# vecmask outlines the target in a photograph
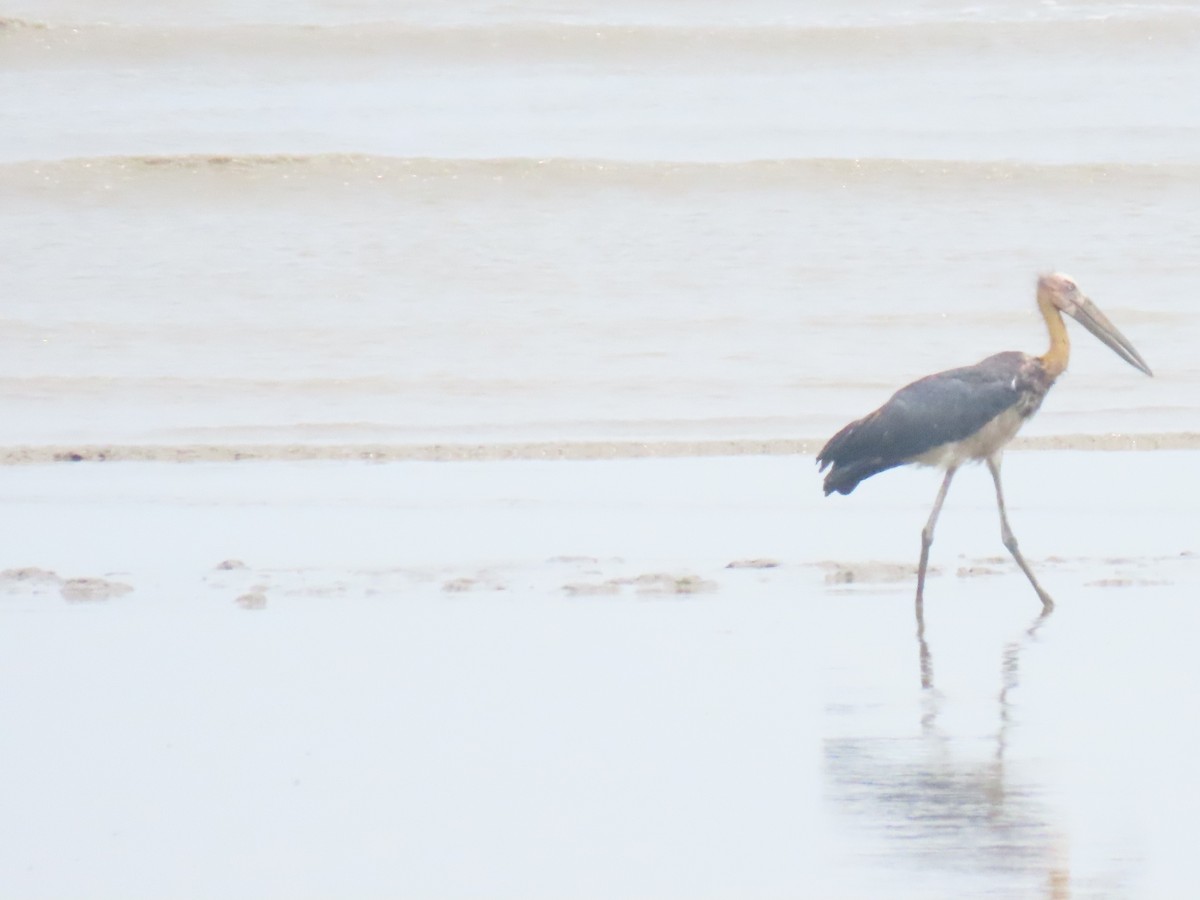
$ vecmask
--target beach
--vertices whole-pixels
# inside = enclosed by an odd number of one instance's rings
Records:
[[[1187,712],[1200,564],[1194,541],[1197,494],[1181,491],[1193,452],[1016,452],[1009,461],[1014,527],[1059,606],[1050,617],[1000,547],[987,474],[972,468],[960,477],[935,544],[923,642],[917,639],[912,602],[915,553],[931,476],[907,472],[838,504],[797,488],[815,477],[806,457],[427,463],[81,463],[2,468],[6,558],[23,563],[0,574],[5,737],[4,882],[15,895],[214,896],[649,896],[785,896],[798,889],[825,896],[1066,896],[1171,896],[1189,889],[1196,719]]]
[[[1200,306],[1200,17],[1189,4],[822,4],[806,2],[569,4],[253,2],[171,5],[14,0],[0,21],[0,713],[0,896],[28,898],[621,897],[1187,897],[1195,882],[1197,605],[1200,570]],[[939,522],[921,620],[914,609],[916,557],[940,476],[908,467],[873,477],[849,496],[824,497],[814,458],[828,437],[914,379],[1004,350],[1045,350],[1034,294],[1038,272],[1069,271],[1155,370],[1148,379],[1071,323],[1072,364],[1004,456],[1005,500],[1022,551],[1057,604],[1049,615],[1002,545],[991,478],[974,465],[958,475]]]

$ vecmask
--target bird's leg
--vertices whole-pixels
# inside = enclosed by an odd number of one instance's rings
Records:
[[[923,617],[921,607],[929,553],[932,542],[937,519],[946,496],[952,479],[956,471],[956,467],[949,467],[947,471],[937,496],[929,518],[921,534],[921,552],[918,571],[918,578],[916,598],[919,628],[923,631]]]
[[[987,457],[987,464],[994,481],[1000,517],[1002,541],[1026,576],[1037,593],[1043,604],[1044,611],[1048,613],[1054,606],[1054,602],[1048,593],[1041,587],[1032,570],[1020,553],[1018,543],[1008,523],[1000,476],[1000,460],[998,456]]]

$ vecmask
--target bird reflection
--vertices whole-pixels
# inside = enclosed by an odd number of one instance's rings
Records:
[[[1008,732],[1012,716],[1011,702],[1009,698],[1010,692],[1019,686],[1019,663],[1021,650],[1027,643],[1036,639],[1037,633],[1053,612],[1053,606],[1044,608],[1022,635],[1006,645],[1002,656],[1001,675],[1002,686],[999,694],[1000,726],[997,735],[996,760],[999,765],[1003,764],[1007,744]],[[926,648],[922,651],[927,654]]]
[[[999,880],[1019,896],[1066,897],[1069,879],[1059,851],[1059,838],[1040,784],[1006,770],[1009,732],[1014,720],[1014,692],[1019,683],[1021,657],[1054,612],[1049,605],[1002,650],[992,753],[981,756],[976,735],[950,736],[939,723],[946,702],[935,686],[933,656],[926,633],[922,603],[915,607],[920,684],[920,737],[849,737],[826,741],[826,767],[835,803],[882,836],[888,855],[920,864],[922,871],[943,873],[953,883],[954,878]]]

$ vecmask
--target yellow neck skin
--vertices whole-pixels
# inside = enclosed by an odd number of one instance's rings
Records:
[[[1045,320],[1050,337],[1050,347],[1046,354],[1040,357],[1041,362],[1052,378],[1056,378],[1067,369],[1070,347],[1066,326],[1060,311],[1050,302],[1038,296],[1039,308]]]

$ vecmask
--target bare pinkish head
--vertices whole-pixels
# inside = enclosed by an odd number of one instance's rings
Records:
[[[1042,274],[1038,280],[1038,300],[1072,317],[1128,363],[1148,375],[1154,374],[1131,343],[1078,287],[1072,278],[1062,273]]]

